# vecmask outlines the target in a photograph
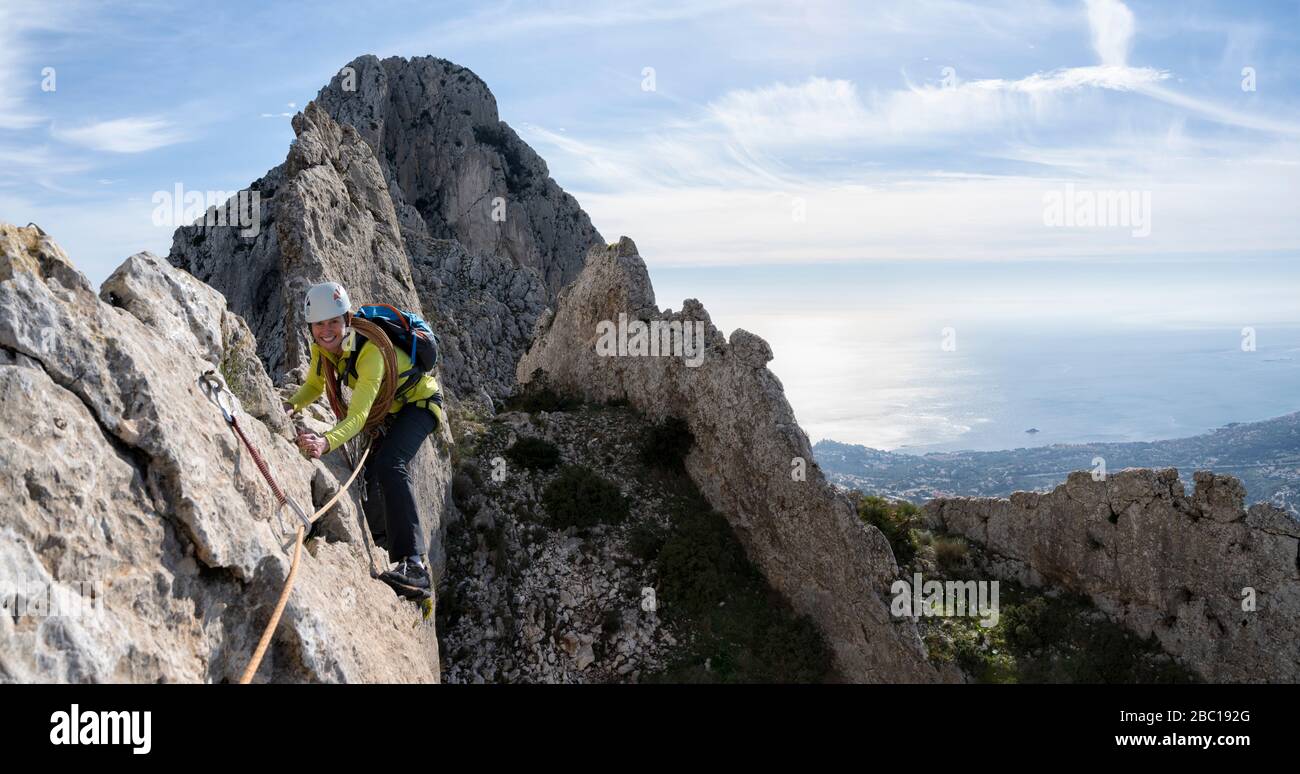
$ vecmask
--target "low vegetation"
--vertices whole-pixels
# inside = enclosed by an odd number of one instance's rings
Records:
[[[694,443],[694,437],[686,420],[676,417],[669,417],[663,421],[650,426],[642,438],[640,450],[641,462],[650,467],[668,470],[684,470],[684,459]]]
[[[629,516],[629,504],[617,486],[585,466],[573,465],[566,467],[548,484],[543,492],[542,502],[550,520],[550,526],[556,529],[565,529],[569,527],[587,528],[602,524],[612,525],[622,523]]]
[[[504,451],[504,456],[517,466],[532,470],[551,470],[558,466],[560,459],[559,449],[553,443],[541,438],[530,436],[526,436],[519,439]]]
[[[785,600],[770,589],[762,575],[752,566],[725,518],[711,508],[683,473],[667,531],[643,530],[629,539],[634,548],[652,556],[660,614],[687,633],[690,641],[679,658],[660,673],[642,679],[652,682],[721,683],[804,683],[825,681],[831,673],[831,655],[821,635],[808,618],[796,615]]]
[[[889,542],[899,566],[910,564],[916,555],[919,547],[917,528],[920,522],[920,510],[914,505],[905,501],[895,501],[872,495],[860,495],[857,500],[857,510],[862,521],[879,529]]]
[[[581,407],[582,401],[560,394],[551,387],[543,371],[539,368],[533,372],[529,382],[520,386],[516,390],[505,402],[505,409],[512,411],[520,411],[532,414],[543,411],[550,412],[562,412],[573,411]]]
[[[941,664],[954,663],[975,682],[1008,683],[1170,683],[1194,682],[1196,676],[1162,651],[1154,638],[1141,639],[1097,610],[1086,597],[1028,588],[1000,579],[996,623],[986,628],[978,615],[922,616],[916,618],[932,661]],[[978,569],[986,562],[978,547],[957,536],[938,534],[924,527],[920,509],[908,502],[857,494],[856,503],[861,520],[880,529],[893,549],[902,579],[919,572],[925,580],[992,581],[990,573]]]
[[[1086,598],[1070,594],[1050,595],[1006,581],[1000,583],[999,617],[996,625],[985,629],[974,617],[923,618],[924,639],[933,661],[954,662],[974,681],[1000,683],[1196,683],[1196,676],[1162,651],[1154,638],[1142,639],[1102,614]]]

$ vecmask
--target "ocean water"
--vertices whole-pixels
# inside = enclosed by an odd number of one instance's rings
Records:
[[[1062,443],[1144,441],[1195,435],[1229,423],[1265,419],[1300,409],[1300,327],[1256,327],[1256,350],[1243,351],[1240,329],[1161,330],[1117,328],[1098,331],[1075,327],[1020,328],[989,324],[969,324],[956,328],[957,350],[945,352],[925,337],[892,342],[862,341],[842,368],[813,380],[791,373],[787,390],[797,412],[809,417],[805,429],[812,435],[898,451],[994,450]],[[817,408],[835,402],[835,409]]]
[[[659,305],[677,307],[669,294],[692,286],[724,333],[740,326],[767,338],[776,355],[770,366],[781,380],[800,423],[813,441],[826,438],[893,451],[996,450],[1064,443],[1160,440],[1194,435],[1231,423],[1266,419],[1300,409],[1300,287],[1289,261],[1223,265],[1212,262],[1113,266],[1099,272],[1096,265],[982,267],[904,266],[833,267],[783,277],[777,268],[666,271]],[[1243,333],[1245,328],[1253,329],[1253,346]]]

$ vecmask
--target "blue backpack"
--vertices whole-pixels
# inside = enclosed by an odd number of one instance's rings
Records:
[[[418,315],[386,304],[375,304],[361,307],[353,316],[373,323],[383,330],[395,348],[406,353],[410,358],[412,365],[411,369],[398,375],[400,385],[396,394],[401,395],[415,385],[424,374],[431,372],[437,367],[439,360],[439,344],[437,336],[429,324]],[[344,381],[356,372],[355,363],[366,338],[358,333],[358,341],[341,376]]]

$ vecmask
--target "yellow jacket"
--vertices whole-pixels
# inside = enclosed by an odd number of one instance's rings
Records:
[[[379,391],[384,368],[383,355],[373,343],[366,341],[362,346],[356,362],[356,375],[349,374],[347,384],[352,390],[347,416],[326,433],[331,452],[358,434],[363,427]],[[319,359],[324,357],[334,365],[336,372],[342,373],[356,344],[356,332],[351,330],[344,341],[343,350],[338,356],[321,349],[316,343],[311,343],[311,360],[306,381],[290,400],[294,410],[298,411],[318,399],[324,390],[323,367]],[[438,383],[432,374],[426,374],[403,395],[394,399],[388,414],[394,414],[409,403],[416,403],[431,398],[439,393]],[[412,367],[409,355],[399,350],[395,353],[399,375]],[[431,401],[426,406],[437,415],[440,426],[444,420],[441,406]]]

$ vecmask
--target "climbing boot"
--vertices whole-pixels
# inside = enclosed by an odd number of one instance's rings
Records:
[[[380,574],[380,579],[389,584],[398,595],[411,600],[420,601],[431,598],[431,583],[427,569],[421,564],[403,558],[393,569]]]

